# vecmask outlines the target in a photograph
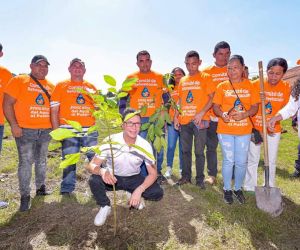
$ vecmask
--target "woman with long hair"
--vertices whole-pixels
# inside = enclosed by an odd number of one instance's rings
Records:
[[[165,173],[165,178],[170,178],[172,174],[174,155],[178,139],[179,139],[179,158],[180,174],[181,176],[182,168],[182,151],[180,139],[179,135],[179,131],[174,128],[174,122],[171,123],[173,124],[168,124],[168,137],[167,158],[167,169]],[[178,102],[178,85],[182,77],[186,75],[183,69],[179,67],[177,67],[173,69],[171,73],[173,76],[174,81],[173,82],[174,86],[171,86],[170,95],[174,102]],[[173,121],[175,110],[174,112],[174,108],[170,107],[169,113],[172,121]]]
[[[267,76],[264,81],[265,111],[266,120],[268,121],[282,108],[287,104],[290,93],[290,87],[288,83],[282,80],[283,77],[287,70],[288,66],[287,61],[282,58],[275,58],[270,60],[267,66]],[[255,191],[255,186],[257,186],[257,173],[260,157],[261,142],[256,144],[251,140],[249,149],[247,170],[244,183],[244,191]],[[282,129],[278,121],[273,131],[268,131],[267,138],[268,145],[269,165],[270,174],[269,179],[269,183],[271,187],[275,187],[275,181],[276,163],[279,143]],[[253,124],[256,129],[262,133],[262,120],[261,103],[259,106],[259,110],[256,115],[252,118]],[[260,82],[259,79],[253,82],[253,84],[258,93],[260,90]]]

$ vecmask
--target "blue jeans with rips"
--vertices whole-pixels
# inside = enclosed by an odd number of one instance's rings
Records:
[[[179,134],[180,134],[179,131],[174,128],[174,123],[170,124],[168,124],[168,138],[167,157],[167,166],[172,168],[173,166],[174,155],[178,138],[179,140],[179,154],[180,170],[182,170],[182,151],[181,140]]]
[[[99,132],[94,132],[92,133],[82,137],[75,137],[66,139],[62,141],[62,156],[65,160],[65,156],[69,154],[72,154],[80,152],[80,148],[82,147],[86,147],[93,146],[97,145],[98,133]],[[67,167],[63,170],[63,175],[61,184],[61,188],[60,192],[63,193],[70,193],[74,191],[76,182],[76,164],[74,164]],[[85,154],[89,161],[91,161],[95,154],[93,151],[89,151]]]
[[[250,144],[251,134],[241,135],[219,134],[218,135],[219,142],[221,146],[223,158],[222,167],[222,171],[224,186],[224,190],[232,190],[231,185],[233,170],[233,166],[235,166],[235,170],[234,189],[235,191],[240,190],[243,184],[246,172],[247,167],[248,153]]]
[[[157,163],[157,170],[159,174],[161,173],[163,160],[164,158],[164,149],[162,148],[159,153],[157,153],[153,146],[152,144],[152,146],[154,155],[156,159]],[[147,171],[145,163],[142,163],[141,168],[141,174],[142,176],[146,176],[148,175],[148,171]],[[139,134],[142,138],[146,139],[148,131],[149,130],[143,130],[145,131],[141,131]],[[142,117],[141,119],[141,123],[143,124],[148,122],[149,121],[149,117]]]
[[[21,137],[15,138],[16,143],[18,152],[19,162],[18,168],[19,188],[21,196],[30,196],[30,184],[32,173],[32,165],[34,162],[35,168],[35,179],[36,189],[38,189],[45,183],[47,160],[48,146],[51,138],[49,134],[51,131],[51,129],[29,129],[23,128],[22,131],[23,135]]]

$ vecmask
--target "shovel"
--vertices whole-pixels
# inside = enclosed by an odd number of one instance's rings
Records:
[[[255,191],[256,203],[257,207],[267,213],[274,217],[278,216],[282,213],[283,209],[282,199],[280,189],[275,187],[269,187],[269,159],[268,154],[267,131],[266,127],[265,106],[265,100],[264,96],[261,100],[262,114],[263,134],[264,156],[264,160],[265,182],[265,186],[261,187],[255,187]],[[258,64],[259,70],[260,88],[260,92],[264,94],[264,87],[263,68],[262,63],[260,60]]]

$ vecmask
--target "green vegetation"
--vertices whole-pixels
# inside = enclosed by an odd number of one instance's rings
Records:
[[[93,220],[98,208],[90,193],[87,181],[89,175],[82,167],[78,168],[76,192],[72,198],[64,198],[59,195],[59,187],[62,170],[58,168],[60,161],[60,149],[49,153],[47,186],[54,191],[52,195],[42,198],[34,198],[31,211],[22,214],[18,212],[19,200],[17,173],[17,156],[15,144],[9,134],[9,129],[4,133],[9,136],[5,141],[0,163],[0,198],[9,201],[10,207],[0,210],[0,249],[149,249],[297,249],[300,245],[299,229],[300,221],[300,179],[294,180],[288,176],[293,172],[294,161],[297,155],[298,136],[291,128],[290,121],[285,121],[283,127],[289,131],[282,135],[278,160],[277,183],[283,194],[284,206],[284,211],[278,218],[273,218],[256,208],[254,194],[246,194],[247,203],[241,206],[235,202],[232,206],[224,204],[222,197],[222,179],[219,173],[218,184],[203,191],[193,185],[187,185],[180,188],[168,184],[164,185],[165,195],[161,201],[157,202],[146,201],[146,209],[140,211],[128,209],[126,195],[122,192],[117,192],[118,228],[115,238],[112,215],[103,227],[97,227],[93,226]],[[174,168],[175,175],[173,179],[174,183],[178,177],[178,156],[176,154]],[[262,184],[263,170],[259,168],[260,185]],[[34,187],[31,194],[33,198],[35,192]],[[221,158],[219,153],[219,167]],[[82,161],[77,165],[83,165]],[[264,165],[261,160],[260,166]]]

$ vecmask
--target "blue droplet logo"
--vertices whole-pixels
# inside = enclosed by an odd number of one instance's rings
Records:
[[[77,104],[85,104],[85,100],[83,96],[81,95],[83,94],[79,94],[76,100]]]
[[[192,103],[193,101],[193,96],[191,91],[189,91],[186,98],[186,102],[188,103]]]
[[[268,102],[265,106],[265,113],[267,114],[271,114],[272,112],[272,106],[270,102]]]
[[[141,95],[144,97],[149,97],[150,95],[150,93],[147,87],[145,87],[142,92]]]
[[[234,108],[235,110],[241,112],[239,111],[243,111],[243,106],[239,98],[237,98],[234,103]]]
[[[45,101],[42,95],[43,94],[39,94],[35,100],[36,102],[36,104],[40,105],[44,105],[45,103]]]

